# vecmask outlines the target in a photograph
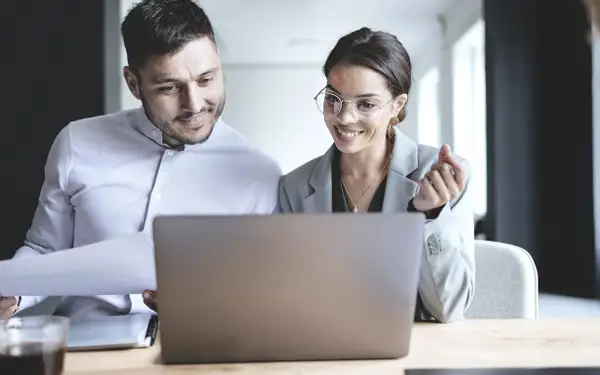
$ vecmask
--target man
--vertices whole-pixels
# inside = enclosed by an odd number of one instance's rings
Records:
[[[212,26],[206,14],[191,0],[144,0],[131,9],[122,24],[122,34],[129,63],[123,72],[130,91],[142,104],[142,108],[72,122],[59,133],[49,153],[38,207],[24,245],[15,253],[15,258],[40,255],[131,235],[141,231],[149,233],[153,218],[158,214],[269,214],[275,211],[280,168],[274,161],[250,147],[245,139],[221,120],[225,99],[224,80]],[[63,297],[54,313],[77,319],[97,316],[125,314],[147,310],[141,295],[125,296]],[[19,298],[5,297],[0,300],[0,318],[10,317],[15,311],[38,303],[43,297],[23,297],[18,305]]]

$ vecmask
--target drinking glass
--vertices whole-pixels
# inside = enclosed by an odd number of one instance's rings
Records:
[[[0,374],[15,375],[61,375],[63,371],[69,324],[68,318],[53,316],[32,316],[28,317],[15,317],[0,321]]]

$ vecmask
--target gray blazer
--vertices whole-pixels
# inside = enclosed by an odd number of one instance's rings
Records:
[[[423,243],[423,257],[418,288],[419,296],[416,314],[417,320],[436,320],[440,322],[449,322],[462,319],[473,297],[475,277],[474,242],[474,220],[471,204],[471,192],[469,178],[462,194],[445,206],[437,218],[426,222]],[[281,178],[279,192],[279,212],[314,213],[325,213],[332,212],[332,192],[331,169],[334,145],[324,155],[310,161]],[[397,129],[390,169],[388,173],[383,208],[383,212],[406,212],[410,201],[416,195],[418,187],[417,183],[438,159],[439,150],[433,147],[417,144]],[[466,160],[460,159],[470,177],[470,167]]]

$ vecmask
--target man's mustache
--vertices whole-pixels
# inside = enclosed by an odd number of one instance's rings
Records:
[[[214,106],[210,106],[203,109],[199,112],[188,112],[181,114],[176,117],[176,120],[189,120],[195,118],[204,116],[205,114],[212,113],[214,110]]]

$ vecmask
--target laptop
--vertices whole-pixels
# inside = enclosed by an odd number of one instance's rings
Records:
[[[289,214],[250,216],[161,216],[155,218],[153,225],[162,358],[165,364],[176,364],[400,358],[408,355],[415,309],[423,242],[425,217],[419,213],[387,214],[364,213],[360,214]]]

